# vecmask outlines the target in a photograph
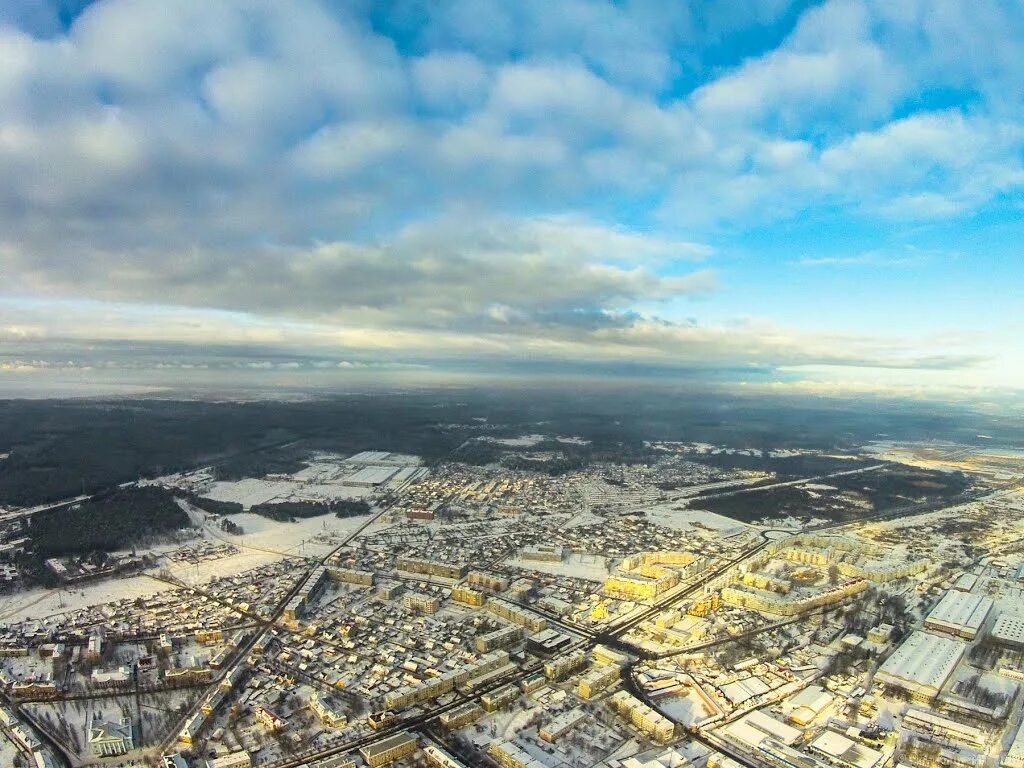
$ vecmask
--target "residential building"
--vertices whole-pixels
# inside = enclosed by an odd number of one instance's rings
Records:
[[[361,755],[370,768],[386,765],[400,758],[418,751],[418,745],[416,737],[407,731],[403,731],[388,738],[370,744],[359,749]]]

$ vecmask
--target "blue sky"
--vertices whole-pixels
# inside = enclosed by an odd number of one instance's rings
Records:
[[[1017,2],[930,0],[627,2],[269,2],[118,0],[57,4],[8,0],[0,11],[0,377],[19,382],[92,376],[178,383],[214,370],[225,379],[298,383],[400,371],[441,381],[446,371],[552,372],[692,377],[781,391],[981,398],[1017,390],[1024,374],[1020,285],[1024,276],[1024,6]]]

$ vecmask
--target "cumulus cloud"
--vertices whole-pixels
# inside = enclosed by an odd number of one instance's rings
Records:
[[[539,355],[767,365],[822,364],[934,368],[976,365],[970,354],[773,331],[766,326],[667,322],[660,308],[725,294],[729,241],[786,222],[801,213],[842,211],[850,226],[901,227],[1001,211],[1024,186],[1024,10],[1007,2],[831,0],[810,7],[782,0],[691,5],[648,2],[428,2],[401,0],[386,4],[265,3],[134,0],[99,0],[81,7],[15,2],[0,11],[0,296],[46,298],[70,312],[67,302],[98,301],[119,321],[86,311],[81,330],[68,320],[50,331],[77,338],[153,334],[144,306],[180,307],[165,337],[196,345],[227,326],[235,343],[331,345],[419,356],[432,341],[451,355]],[[33,327],[12,317],[0,340],[23,339],[15,329]],[[186,322],[189,310],[203,313],[199,325]]]
[[[625,308],[637,301],[665,300],[714,290],[714,272],[705,268],[669,275],[661,274],[662,267],[705,258],[712,251],[700,244],[556,218],[468,220],[460,217],[409,225],[387,239],[369,243],[342,241],[316,244],[308,247],[258,246],[245,250],[196,250],[187,254],[157,253],[149,249],[127,252],[97,251],[71,271],[63,262],[39,264],[33,255],[8,248],[9,262],[22,277],[21,290],[35,293],[88,294],[111,300],[163,301],[171,290],[177,304],[345,322],[371,321],[388,326],[451,326],[466,330],[494,318],[493,308],[504,307],[511,316],[529,322],[542,319],[548,324],[586,312]]]

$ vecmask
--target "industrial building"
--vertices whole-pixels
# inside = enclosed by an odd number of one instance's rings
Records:
[[[809,745],[810,751],[822,756],[829,763],[850,768],[876,768],[884,764],[886,758],[885,754],[855,741],[833,730],[827,729],[817,736]]]
[[[983,748],[986,744],[986,738],[984,733],[975,727],[963,724],[929,711],[911,709],[903,716],[902,727],[935,737],[944,742],[953,741],[975,748]]]
[[[373,488],[383,485],[393,478],[398,471],[397,467],[371,466],[365,466],[343,480],[345,485],[356,487]]]
[[[1024,768],[1024,723],[1018,727],[1015,737],[1001,763],[1001,768]]]
[[[993,641],[1012,648],[1019,649],[1024,648],[1024,616],[1013,614],[1003,613],[996,620],[989,635]]]
[[[930,701],[937,697],[943,686],[957,667],[967,648],[966,643],[949,637],[922,631],[916,631],[908,637],[898,649],[881,665],[875,679],[882,684],[905,690],[917,701]]]
[[[975,637],[983,625],[993,606],[993,600],[988,597],[950,589],[931,611],[925,621],[924,626],[929,629],[970,640]]]
[[[788,700],[787,705],[789,721],[798,726],[807,726],[811,723],[833,703],[833,695],[820,686],[812,685],[807,687]]]

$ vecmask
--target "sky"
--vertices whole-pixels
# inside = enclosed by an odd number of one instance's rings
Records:
[[[447,376],[648,377],[781,392],[978,398],[1017,393],[1024,379],[1024,5],[1017,0],[706,0],[677,3],[477,0],[369,2],[100,0],[91,3],[6,0],[0,4],[0,382],[23,392],[100,378],[114,382],[338,382],[377,375],[441,381]]]

